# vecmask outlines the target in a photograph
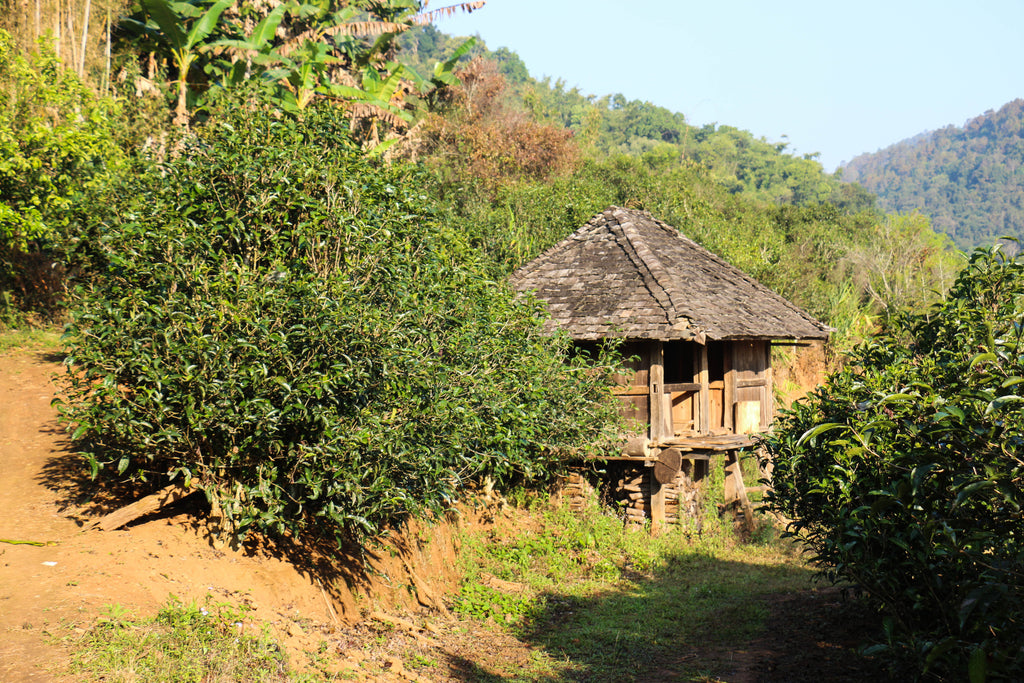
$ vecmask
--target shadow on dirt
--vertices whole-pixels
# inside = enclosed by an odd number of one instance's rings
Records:
[[[103,516],[156,491],[168,483],[161,478],[149,483],[118,481],[111,477],[92,479],[90,470],[84,458],[71,450],[72,445],[61,427],[55,423],[42,431],[56,436],[57,452],[44,465],[37,479],[57,495],[58,510],[81,527],[91,524]],[[340,544],[332,537],[307,537],[298,542],[290,537],[274,538],[250,532],[240,543],[229,540],[228,544],[250,556],[274,557],[285,560],[339,604],[344,600],[337,586],[346,586],[350,589],[369,585],[371,576],[365,568],[373,554],[353,542]],[[217,551],[225,544],[216,542],[210,532],[208,523],[211,507],[202,491],[197,491],[127,524],[125,528],[181,516],[179,523],[192,529]]]
[[[60,351],[41,351],[34,354],[34,358],[35,362],[56,364],[62,366],[66,358],[66,354]]]

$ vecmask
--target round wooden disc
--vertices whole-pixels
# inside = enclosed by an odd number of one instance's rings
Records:
[[[675,478],[676,474],[680,471],[682,462],[682,454],[677,448],[669,448],[662,451],[654,467],[654,475],[656,480],[661,484],[668,484]]]

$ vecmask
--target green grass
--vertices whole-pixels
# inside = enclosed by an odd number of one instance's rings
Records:
[[[426,645],[385,624],[370,622],[344,631],[306,655],[301,674],[290,668],[282,651],[263,633],[255,630],[243,610],[225,605],[188,606],[172,598],[154,618],[129,618],[117,607],[80,638],[69,639],[77,681],[298,681],[310,683],[385,674],[387,657],[398,657],[407,669],[428,678],[457,668],[460,680],[482,682],[622,681],[656,679],[667,670],[679,680],[708,681],[729,670],[729,654],[759,635],[769,614],[765,596],[809,589],[813,575],[795,548],[764,519],[747,541],[738,538],[728,517],[718,518],[715,496],[708,497],[699,533],[694,525],[675,527],[653,538],[646,530],[629,529],[609,510],[592,501],[581,514],[550,504],[544,496],[508,496],[519,505],[492,526],[463,533],[460,557],[465,581],[449,603],[458,619],[444,622],[439,644]],[[357,668],[338,669],[339,648],[363,652]],[[721,489],[721,476],[715,472],[707,486],[713,492]]]
[[[71,670],[78,680],[119,682],[144,681],[155,683],[198,683],[206,681],[239,681],[272,682],[290,680],[285,656],[277,645],[264,634],[253,635],[245,623],[246,615],[242,609],[227,605],[206,605],[184,604],[172,596],[156,616],[148,619],[131,619],[120,606],[109,606],[107,616],[102,618],[77,642],[69,643],[75,650]]]
[[[21,349],[56,350],[60,345],[61,330],[56,328],[23,327],[17,328],[4,328],[0,325],[0,353]]]
[[[582,515],[561,507],[526,511],[527,523],[517,514],[518,531],[498,527],[469,538],[463,544],[464,583],[455,603],[455,611],[464,617],[492,622],[497,629],[508,630],[542,654],[522,680],[567,680],[610,681],[641,679],[662,667],[683,672],[693,680],[704,680],[715,667],[715,655],[753,638],[761,631],[768,615],[764,597],[769,594],[809,589],[813,575],[791,544],[780,539],[771,524],[764,519],[749,541],[741,543],[727,519],[718,519],[710,499],[699,534],[678,527],[653,538],[645,530],[630,530],[607,510],[594,503]],[[720,483],[713,477],[710,486]]]

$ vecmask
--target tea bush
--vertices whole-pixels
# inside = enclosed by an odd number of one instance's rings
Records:
[[[810,397],[783,414],[765,445],[775,462],[774,489],[766,498],[770,507],[793,520],[789,531],[806,541],[829,578],[856,583],[872,597],[887,616],[890,654],[915,665],[918,675],[935,675],[954,680],[1021,680],[1024,676],[1024,409],[1024,264],[995,249],[975,252],[943,302],[925,314],[907,317],[888,334],[872,339],[854,351],[850,364]]]
[[[126,183],[116,203],[98,212],[90,248],[98,275],[81,287],[68,336],[65,420],[93,472],[144,480],[196,478],[239,535],[253,528],[276,534],[314,532],[344,538],[376,533],[405,516],[443,510],[461,495],[467,482],[488,476],[500,485],[515,480],[543,480],[559,469],[563,449],[592,448],[616,419],[604,371],[569,357],[569,340],[544,335],[538,303],[517,298],[504,284],[492,281],[455,226],[444,225],[418,190],[414,169],[380,165],[363,157],[332,109],[310,109],[300,122],[258,102],[235,95],[212,108],[209,122],[179,155]]]

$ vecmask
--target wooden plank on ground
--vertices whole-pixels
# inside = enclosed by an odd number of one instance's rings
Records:
[[[141,517],[159,510],[199,490],[195,488],[187,487],[177,484],[172,484],[157,492],[112,512],[96,521],[87,528],[98,528],[104,531],[116,530]]]

